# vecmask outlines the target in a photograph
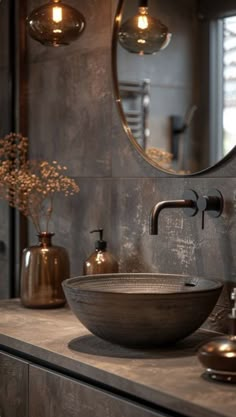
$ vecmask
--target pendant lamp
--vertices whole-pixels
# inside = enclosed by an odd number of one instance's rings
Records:
[[[148,0],[140,0],[138,10],[138,14],[124,22],[121,26],[119,32],[118,37],[120,45],[127,50],[132,53],[136,53],[140,55],[149,54],[154,54],[159,51],[167,47],[171,39],[171,35],[166,25],[165,25],[159,20],[149,15]]]
[[[37,41],[46,46],[51,46],[55,47],[68,45],[79,37],[85,28],[85,20],[83,16],[80,12],[68,5],[63,3],[61,0],[52,0],[48,3],[43,5],[36,9],[34,9],[26,19],[29,35]]]

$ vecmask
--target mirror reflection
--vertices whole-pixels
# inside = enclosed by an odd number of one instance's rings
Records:
[[[117,80],[121,104],[130,137],[142,154],[154,165],[166,171],[179,174],[190,174],[202,171],[216,164],[231,152],[236,144],[236,6],[233,1],[187,0],[154,0],[144,1],[145,5],[139,0],[129,1],[120,2],[118,14],[121,10],[121,16],[117,30]],[[147,24],[137,28],[135,23],[142,7],[146,8]],[[146,46],[154,42],[155,37],[159,47],[154,51]],[[159,22],[156,29],[147,25],[149,21]],[[169,39],[160,43],[161,36]]]

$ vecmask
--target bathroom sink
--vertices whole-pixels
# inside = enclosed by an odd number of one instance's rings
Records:
[[[95,335],[110,342],[120,345],[134,347],[142,347],[146,348],[173,343],[188,336],[200,327],[214,308],[222,288],[222,283],[203,278],[179,275],[139,273],[113,274],[83,276],[67,279],[62,284],[69,305],[72,311],[86,328]]]

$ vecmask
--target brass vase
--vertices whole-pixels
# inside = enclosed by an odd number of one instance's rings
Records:
[[[39,241],[38,245],[29,247],[24,250],[22,255],[21,276],[21,301],[24,306],[31,308],[51,308],[62,307],[65,303],[65,299],[61,284],[64,279],[69,278],[70,274],[69,258],[66,250],[62,247],[53,245],[52,242],[53,233],[47,233],[45,232],[38,235]]]

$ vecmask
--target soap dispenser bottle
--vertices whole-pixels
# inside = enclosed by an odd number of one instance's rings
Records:
[[[118,273],[118,263],[112,254],[106,250],[107,242],[103,240],[103,229],[92,230],[90,233],[94,233],[99,232],[99,239],[95,243],[95,250],[84,263],[84,275],[104,274],[113,273]]]

